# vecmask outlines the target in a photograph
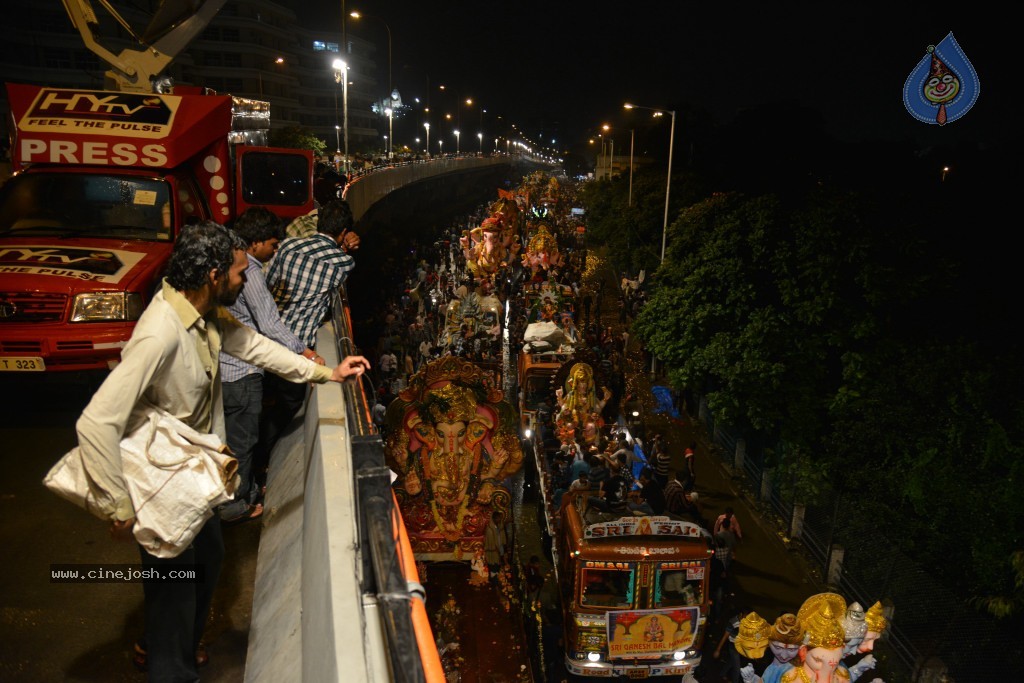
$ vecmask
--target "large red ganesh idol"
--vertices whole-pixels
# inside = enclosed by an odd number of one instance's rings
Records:
[[[470,556],[483,546],[485,529],[493,511],[506,515],[509,509],[510,495],[503,481],[521,468],[523,456],[516,429],[515,413],[487,373],[465,360],[449,356],[430,362],[411,378],[409,385],[389,407],[386,419],[389,434],[385,445],[387,464],[399,476],[393,485],[414,550],[421,559],[457,559]]]

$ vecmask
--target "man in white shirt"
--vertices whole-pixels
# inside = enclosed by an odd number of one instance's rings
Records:
[[[238,322],[224,307],[235,302],[244,284],[248,263],[243,242],[217,223],[208,222],[184,228],[176,241],[163,284],[139,320],[117,366],[100,387],[76,423],[83,462],[93,484],[102,492],[98,507],[111,519],[111,535],[116,539],[130,541],[135,512],[122,469],[120,441],[138,422],[147,404],[164,410],[199,432],[213,433],[226,441],[219,361],[221,351],[295,382],[340,382],[360,375],[370,366],[363,357],[348,357],[336,368],[321,367]],[[199,680],[196,668],[199,643],[224,554],[219,516],[214,514],[197,535],[192,545],[176,558],[160,559],[139,548],[143,567],[160,573],[170,565],[194,567],[201,578],[192,583],[145,580],[145,662],[152,680]]]

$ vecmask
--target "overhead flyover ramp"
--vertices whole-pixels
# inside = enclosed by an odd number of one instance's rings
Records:
[[[375,203],[385,198],[394,191],[413,184],[447,175],[458,174],[470,174],[490,170],[499,166],[510,167],[516,158],[498,154],[485,156],[447,157],[428,160],[400,163],[377,169],[371,172],[354,176],[345,190],[345,197],[352,210],[354,219],[358,222]]]

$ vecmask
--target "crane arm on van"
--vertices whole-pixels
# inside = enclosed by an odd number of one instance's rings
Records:
[[[153,92],[155,80],[167,65],[183,51],[191,41],[205,29],[223,6],[227,0],[207,0],[194,7],[195,3],[184,0],[164,0],[143,35],[139,36],[106,0],[99,0],[113,18],[143,46],[142,50],[126,48],[116,55],[101,44],[97,37],[98,20],[89,0],[61,0],[72,23],[79,32],[86,47],[112,68],[106,72],[106,89],[127,92]]]

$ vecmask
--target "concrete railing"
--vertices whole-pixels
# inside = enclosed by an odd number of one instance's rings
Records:
[[[317,385],[311,393],[302,423],[294,425],[273,450],[268,475],[265,517],[258,556],[245,678],[246,683],[297,681],[312,683],[343,681],[391,681],[375,596],[363,594],[363,560],[358,525],[354,472],[351,467],[350,436],[341,387],[336,384]],[[334,327],[327,323],[318,333],[317,349],[329,366],[338,364]]]
[[[345,191],[345,197],[353,213],[353,217],[357,221],[367,212],[372,205],[397,189],[435,176],[475,170],[493,166],[512,163],[511,157],[500,155],[477,157],[447,157],[384,168],[356,177],[350,182]]]

